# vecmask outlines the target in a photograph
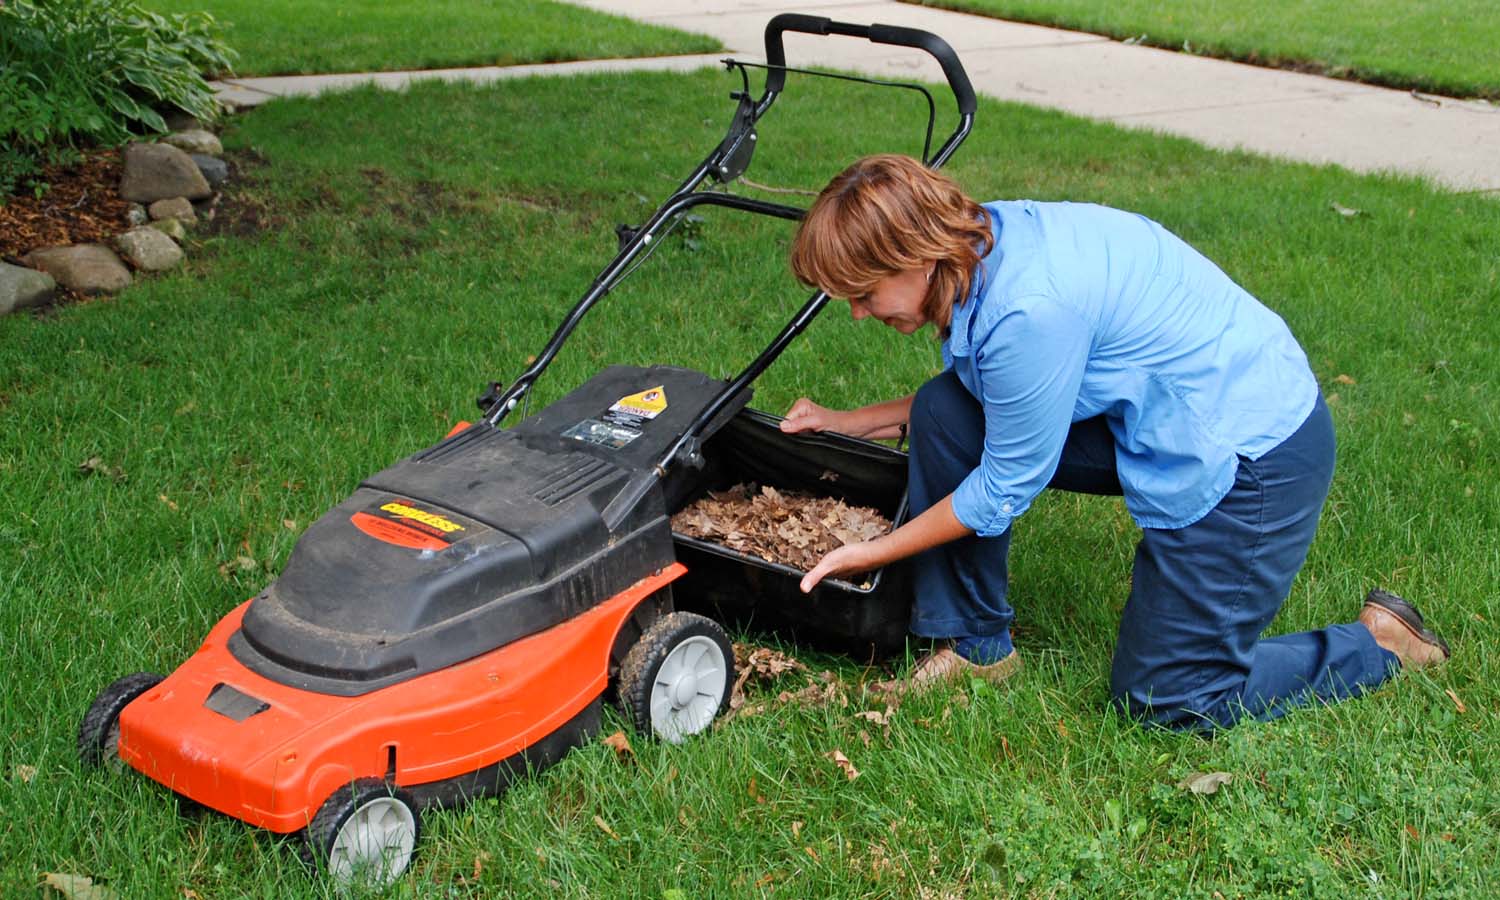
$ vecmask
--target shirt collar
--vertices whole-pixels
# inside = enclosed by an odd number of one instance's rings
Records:
[[[955,304],[950,314],[949,334],[944,343],[945,356],[969,356],[971,347],[970,341],[973,322],[1003,256],[1000,246],[1001,219],[997,210],[987,205],[985,210],[989,213],[994,243],[989,254],[982,258],[973,273],[967,295],[962,303]]]

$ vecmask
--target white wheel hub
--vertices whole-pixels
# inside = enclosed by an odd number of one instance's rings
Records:
[[[657,734],[670,743],[679,743],[689,736],[708,727],[717,712],[727,681],[728,669],[721,646],[709,637],[697,635],[687,638],[673,648],[662,663],[652,686],[649,706],[652,725]]]
[[[406,804],[392,797],[379,797],[365,803],[356,809],[342,825],[331,847],[329,862],[330,872],[341,881],[358,881],[373,885],[384,885],[393,881],[405,871],[413,854],[416,831],[415,815]]]

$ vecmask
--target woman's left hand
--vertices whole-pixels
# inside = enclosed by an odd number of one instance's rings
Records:
[[[871,571],[881,566],[884,561],[874,547],[874,540],[844,545],[828,553],[804,577],[800,583],[801,592],[808,593],[824,578],[841,576]]]

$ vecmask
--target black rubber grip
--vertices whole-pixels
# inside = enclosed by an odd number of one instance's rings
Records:
[[[825,17],[791,13],[774,16],[767,25],[765,34],[767,62],[771,67],[767,79],[767,90],[779,94],[784,87],[785,72],[780,68],[786,65],[782,34],[789,31],[823,36],[834,34],[865,38],[875,43],[909,47],[925,51],[939,62],[957,101],[960,115],[973,115],[977,108],[977,101],[970,81],[955,52],[945,40],[929,32],[903,27],[874,24],[867,26],[833,21]]]

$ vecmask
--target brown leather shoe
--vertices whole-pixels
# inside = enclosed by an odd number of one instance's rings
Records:
[[[979,665],[965,659],[950,647],[946,646],[936,649],[919,660],[903,678],[880,682],[874,685],[874,691],[889,694],[902,694],[923,692],[939,686],[959,683],[971,678],[979,678],[994,684],[1000,683],[1020,668],[1021,659],[1016,651],[993,664]]]
[[[1446,642],[1426,627],[1420,612],[1405,599],[1380,589],[1374,589],[1368,594],[1358,619],[1370,632],[1381,647],[1397,655],[1403,667],[1421,668],[1446,661],[1451,654]]]

